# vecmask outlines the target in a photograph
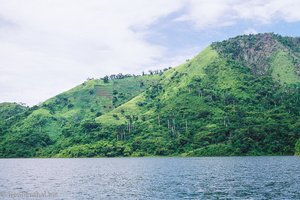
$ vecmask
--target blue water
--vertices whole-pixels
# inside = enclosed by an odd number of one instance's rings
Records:
[[[124,199],[241,199],[300,199],[300,157],[225,157],[183,158],[101,158],[79,159],[0,159],[0,199]]]

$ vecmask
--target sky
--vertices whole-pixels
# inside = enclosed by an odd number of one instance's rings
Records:
[[[0,102],[22,102],[32,106],[84,82],[88,78],[97,78],[116,73],[130,73],[139,74],[150,69],[161,69],[170,66],[174,67],[197,54],[212,42],[219,41],[242,34],[251,34],[267,32],[272,32],[287,36],[300,36],[300,0],[166,0],[40,0],[0,0]]]

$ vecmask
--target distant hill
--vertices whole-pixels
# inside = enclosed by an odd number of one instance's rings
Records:
[[[300,151],[296,143],[300,136],[300,38],[284,37],[270,33],[265,34],[245,35],[214,43],[192,59],[175,68],[157,71],[151,75],[137,76],[105,77],[101,79],[90,80],[68,91],[56,96],[37,106],[32,107],[8,108],[4,104],[0,104],[0,118],[6,123],[1,123],[0,152],[0,157],[75,157],[120,156],[180,155],[185,156],[219,156],[242,155],[292,155]]]

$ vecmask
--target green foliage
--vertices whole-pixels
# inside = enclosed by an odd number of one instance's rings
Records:
[[[221,156],[228,155],[226,156],[234,155],[234,150],[230,145],[222,144],[212,144],[192,151],[187,154],[187,156]]]
[[[6,119],[6,120],[19,114],[25,112],[28,108],[23,105],[22,105],[15,103],[0,103],[0,118],[2,119]]]
[[[106,78],[110,81],[98,80],[90,80],[37,106],[31,108],[9,109],[0,113],[0,128],[1,157],[30,157],[34,156],[47,157],[93,157],[134,156],[162,156],[171,155],[204,156],[259,155],[289,155],[300,154],[300,101],[299,64],[299,41],[272,34],[257,34],[259,35],[241,36],[217,43],[207,48],[197,56],[176,68],[172,68],[162,71],[151,71],[149,75],[137,76],[117,74]]]
[[[22,105],[15,103],[0,103],[0,136],[4,135],[5,132],[9,129],[10,129],[13,124],[17,121],[28,111],[28,107],[26,107],[23,105]]]
[[[104,84],[105,83],[108,83],[109,81],[109,77],[107,76],[106,75],[103,79]]]
[[[296,144],[295,147],[295,155],[300,155],[300,139],[299,139]]]
[[[300,82],[300,80],[299,76],[295,73],[296,71],[295,67],[293,63],[293,57],[291,57],[287,52],[281,51],[277,51],[279,52],[275,53],[272,59],[271,65],[273,69],[272,72],[272,77],[276,80],[277,80],[283,84],[291,84],[295,83]]]
[[[1,140],[0,153],[0,157],[34,157],[39,149],[43,148],[51,144],[52,144],[52,142],[47,134],[39,132],[33,129],[28,129],[28,130],[20,132],[16,132],[11,134],[2,141]]]
[[[142,77],[124,77],[121,79],[114,79],[104,84],[103,80],[98,80],[92,79],[70,90],[48,100],[40,105],[30,108],[14,103],[0,103],[0,141],[3,151],[0,157],[13,157],[52,156],[58,153],[59,150],[63,149],[75,144],[89,142],[104,138],[108,135],[105,131],[98,133],[101,128],[99,124],[95,122],[95,118],[100,116],[112,110],[113,106],[112,97],[117,94],[124,94],[116,104],[127,101],[143,91],[158,79],[158,75],[149,76],[147,75]],[[35,148],[24,147],[22,142],[18,136],[26,133],[26,140],[35,140],[38,134],[42,134],[48,136],[54,144],[49,145],[47,148],[43,147]],[[21,148],[15,148],[16,145],[24,148],[24,154],[17,152]],[[140,82],[142,79],[144,83],[144,87],[140,89]],[[14,137],[19,138],[14,141]],[[11,145],[8,141],[13,141]],[[114,92],[115,89],[118,93]],[[25,151],[27,149],[31,150]]]
[[[129,146],[122,142],[121,142],[100,141],[92,144],[77,145],[70,147],[59,152],[55,157],[108,157],[125,156],[129,156],[131,153],[131,149]]]

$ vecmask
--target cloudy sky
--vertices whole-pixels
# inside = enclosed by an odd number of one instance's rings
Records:
[[[144,70],[161,68],[177,65],[196,54],[212,42],[243,34],[263,32],[272,32],[292,36],[300,36],[300,0],[175,0],[86,0],[0,0],[0,102],[22,102],[33,105],[45,100],[84,81],[89,77],[99,78],[107,74],[121,73],[140,73]]]

